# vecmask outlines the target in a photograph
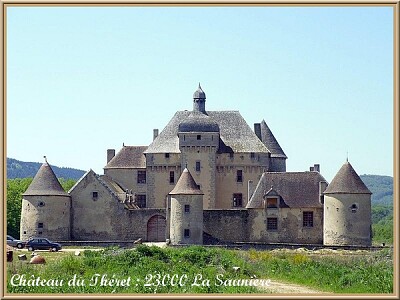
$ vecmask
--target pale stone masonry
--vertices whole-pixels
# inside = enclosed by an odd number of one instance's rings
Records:
[[[371,244],[371,194],[347,161],[329,186],[320,172],[320,165],[315,165],[305,172],[286,172],[286,155],[265,121],[254,124],[254,132],[249,126],[238,111],[206,111],[206,94],[199,85],[193,96],[193,109],[189,111],[178,111],[160,133],[158,129],[153,130],[153,142],[147,146],[124,146],[117,152],[113,149],[107,149],[104,175],[98,175],[90,169],[67,193],[63,191],[50,166],[46,161],[23,196],[21,220],[21,240],[34,236],[42,236],[59,241],[66,240],[131,241],[141,238],[145,241],[164,241],[169,238],[172,244],[189,244],[242,242],[288,243],[367,246]]]

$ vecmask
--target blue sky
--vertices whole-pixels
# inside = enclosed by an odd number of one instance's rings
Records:
[[[321,172],[329,182],[346,159],[347,152],[351,163],[359,174],[393,175],[393,12],[391,7],[8,7],[7,12],[7,156],[25,161],[42,161],[45,154],[51,164],[95,171],[101,174],[106,163],[106,149],[111,148],[120,149],[122,145],[147,145],[152,141],[152,128],[163,128],[177,110],[192,109],[192,95],[200,81],[207,96],[206,110],[239,110],[250,126],[264,118],[288,156],[287,171],[305,171],[315,163],[321,164]]]

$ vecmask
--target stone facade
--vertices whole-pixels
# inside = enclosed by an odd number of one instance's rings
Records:
[[[329,185],[319,171],[319,165],[315,165],[308,172],[286,172],[286,155],[264,120],[260,123],[254,123],[254,132],[237,111],[207,111],[205,106],[206,96],[200,85],[193,97],[193,111],[178,111],[162,131],[153,130],[153,142],[148,146],[124,146],[117,152],[113,149],[107,149],[107,163],[104,169],[104,175],[99,175],[90,170],[82,177],[68,193],[64,192],[47,162],[43,166],[24,195],[22,206],[21,233],[22,240],[38,234],[57,240],[131,241],[141,238],[145,241],[164,241],[169,238],[172,244],[200,244],[204,242],[217,241],[225,243],[236,242],[291,243],[343,245],[370,245],[371,225],[370,193],[348,162]]]

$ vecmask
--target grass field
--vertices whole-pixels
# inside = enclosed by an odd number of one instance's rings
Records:
[[[300,250],[245,251],[193,246],[182,248],[161,248],[141,245],[134,249],[108,248],[101,251],[85,250],[80,257],[71,252],[52,253],[48,252],[38,252],[46,258],[46,265],[34,265],[18,260],[16,251],[13,263],[7,263],[7,292],[12,293],[214,293],[266,293],[266,291],[252,286],[237,286],[247,282],[239,280],[276,279],[317,288],[322,291],[341,293],[391,293],[393,289],[393,255],[390,249],[373,252],[363,251],[312,251]]]

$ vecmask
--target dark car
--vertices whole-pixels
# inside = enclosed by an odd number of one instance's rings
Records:
[[[21,249],[24,247],[25,243],[23,241],[16,239],[9,235],[7,235],[7,245],[14,247],[18,247],[16,248]]]
[[[29,251],[38,250],[45,250],[58,251],[62,249],[61,244],[52,242],[46,238],[30,238],[26,244],[26,249],[27,247]]]

